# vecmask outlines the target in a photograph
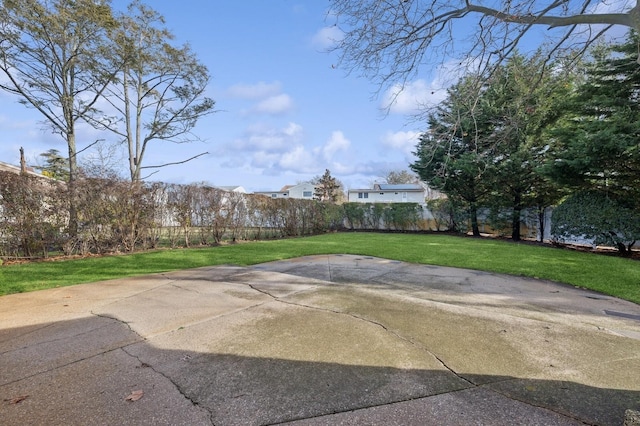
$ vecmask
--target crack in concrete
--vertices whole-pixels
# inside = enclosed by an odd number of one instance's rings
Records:
[[[143,340],[141,341],[146,341],[147,339],[131,327],[129,323],[116,317],[105,314],[99,314],[92,311],[90,311],[91,314],[97,317],[102,318],[109,319],[117,322],[124,325],[133,333],[141,339]]]
[[[101,356],[120,350],[122,347],[119,346],[108,350],[102,351],[98,353],[78,359],[74,360],[70,362],[53,367],[45,370],[39,371],[29,375],[18,378],[18,379],[3,383],[0,383],[0,386],[4,386],[9,385],[23,381],[34,377],[52,372],[63,368]]]
[[[177,391],[195,407],[202,409],[208,414],[210,422],[213,426],[213,413],[205,407],[200,405],[188,395],[183,390],[177,383],[172,380],[172,378],[156,368],[152,365],[141,360],[139,356],[133,354],[127,351],[127,347],[147,341],[147,339],[131,327],[129,323],[120,319],[109,316],[110,315],[99,314],[92,312],[92,314],[98,317],[110,319],[118,322],[124,325],[132,332],[142,340],[140,341],[127,344],[114,349],[112,351],[120,350],[130,357],[134,358],[139,362],[141,367],[145,366],[149,368],[157,374],[168,380]]]
[[[0,351],[0,355],[9,354],[16,351],[23,350],[30,347],[36,347],[47,344],[57,342],[71,338],[75,338],[87,335],[93,333],[98,330],[108,327],[108,323],[103,325],[81,333],[75,334],[71,336],[57,338],[44,341],[40,341],[35,345],[29,345],[1,352]],[[46,329],[48,327],[43,327],[38,330]],[[21,335],[17,337],[22,337]]]
[[[176,288],[180,290],[197,294],[202,294],[201,292],[195,289],[189,288],[184,286],[180,284],[180,281],[184,281],[182,280],[177,280],[170,283],[171,287]]]
[[[530,401],[522,400],[489,387],[492,384],[503,382],[516,381],[516,378],[504,380],[483,385],[478,384],[460,374],[447,364],[443,359],[421,344],[403,336],[380,322],[351,313],[294,302],[285,300],[266,291],[255,287],[254,285],[247,283],[250,288],[268,296],[277,302],[299,307],[337,314],[349,316],[360,321],[363,321],[381,328],[398,339],[406,342],[418,348],[431,356],[435,359],[449,372],[461,380],[469,384],[471,387],[452,391],[439,393],[427,396],[411,398],[373,406],[359,407],[358,410],[383,406],[387,406],[402,402],[428,398],[439,395],[453,393],[475,388],[482,388],[494,393],[498,394],[510,400],[516,401],[533,407],[545,409],[556,414],[581,422],[586,425],[590,425],[584,422],[584,420],[546,406],[534,404]],[[314,416],[306,418],[287,420],[287,422],[306,419],[319,418],[335,414],[340,414],[340,412],[330,414],[326,414],[319,416]],[[355,411],[351,409],[343,412]]]
[[[278,302],[295,306],[343,315],[349,316],[353,318],[376,326],[381,328],[386,332],[392,335],[399,340],[406,342],[418,348],[431,356],[435,359],[448,371],[465,382],[475,387],[477,384],[459,374],[452,368],[441,358],[424,346],[410,339],[403,336],[396,331],[391,329],[384,324],[380,322],[351,313],[325,308],[303,304],[285,300],[268,292],[268,291],[257,288],[251,284],[246,284],[251,288],[270,297],[274,300]]]
[[[111,302],[101,306],[107,306],[129,299],[139,296],[143,294],[151,292],[161,288],[173,285],[177,280],[171,280],[164,284],[156,286],[122,297],[118,297],[114,298]],[[163,276],[163,278],[168,279],[168,278]]]
[[[24,333],[19,334],[6,339],[0,340],[0,343],[3,343],[18,339],[51,327],[55,324],[54,323],[50,323],[45,325],[37,327]],[[11,351],[7,351],[5,352],[0,352],[0,355],[10,352]]]
[[[481,386],[483,388],[491,392],[495,393],[504,397],[510,400],[516,401],[529,406],[544,409],[554,413],[555,414],[580,422],[586,426],[596,426],[597,424],[592,423],[588,423],[583,419],[577,417],[569,413],[561,411],[556,410],[551,407],[545,406],[541,404],[536,404],[531,401],[518,398],[518,397],[500,391],[489,387],[492,384],[508,382],[520,380],[516,378],[512,379],[507,379],[500,381],[493,382],[493,383]]]
[[[5,386],[38,376],[39,375],[46,374],[75,364],[81,362],[116,351],[122,348],[123,346],[118,346],[117,347],[99,352],[85,357],[44,370],[36,372],[30,375],[24,376],[18,379],[0,384],[0,386]],[[102,315],[91,313],[98,317],[104,318],[124,324],[134,333],[143,340],[147,340],[136,332],[125,322],[105,315]],[[80,333],[70,337],[75,337],[86,335],[100,329],[109,326],[106,324],[100,327],[81,333]],[[35,347],[39,346],[46,343],[50,343],[68,339],[69,337],[64,337],[66,338],[54,339],[44,342],[40,342]],[[134,342],[123,345],[127,346],[140,342]],[[28,348],[27,346],[15,350]],[[2,354],[9,353],[6,352]]]
[[[131,357],[136,360],[140,363],[140,367],[144,367],[149,368],[155,373],[164,378],[176,389],[181,396],[191,403],[193,407],[203,410],[207,413],[211,425],[214,425],[214,415],[212,411],[205,406],[200,404],[187,393],[183,389],[179,384],[174,381],[171,377],[155,367],[153,365],[143,361],[138,355],[135,355],[127,351],[126,346],[120,348],[125,354]]]
[[[336,415],[375,408],[380,408],[413,401],[426,400],[435,397],[467,391],[473,388],[465,388],[463,389],[436,393],[429,395],[413,397],[381,404],[366,405],[355,409],[352,408],[334,412],[304,417],[289,419],[283,422],[269,423],[264,426],[273,426],[289,424],[290,422],[294,422],[315,419],[327,418]],[[585,422],[584,420],[565,413],[556,411],[544,406],[534,404],[511,397],[493,389],[487,388],[486,385],[483,385],[474,387],[484,389],[502,396],[508,399],[522,403],[530,406],[547,410],[556,414],[579,422],[587,426],[595,426],[595,424]]]

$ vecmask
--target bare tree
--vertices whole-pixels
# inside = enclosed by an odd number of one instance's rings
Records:
[[[153,169],[186,162],[206,154],[206,152],[187,159],[156,165],[144,165],[144,158],[150,145],[157,141],[183,143],[199,140],[191,131],[199,119],[213,112],[215,102],[204,95],[209,79],[209,72],[187,45],[176,47],[170,43],[175,36],[164,27],[164,18],[151,8],[136,0],[128,7],[128,12],[119,17],[120,27],[113,34],[114,63],[124,63],[115,84],[109,86],[106,98],[117,112],[112,121],[103,121],[105,127],[115,133],[126,144],[128,152],[131,181],[140,181],[142,169]]]
[[[341,53],[341,65],[352,71],[358,70],[378,83],[383,88],[405,83],[417,75],[422,67],[435,67],[449,59],[457,59],[458,66],[465,67],[472,63],[480,71],[494,65],[510,55],[526,38],[534,27],[542,26],[554,30],[549,32],[547,53],[551,56],[567,51],[579,54],[615,24],[640,31],[640,5],[629,6],[628,0],[604,1],[582,0],[535,0],[531,1],[461,0],[331,0],[331,11],[337,18],[337,23],[344,33],[344,37],[337,42],[335,49]]]
[[[0,84],[1,88],[17,96],[20,103],[35,109],[43,116],[45,125],[64,138],[68,146],[70,211],[69,216],[69,234],[75,236],[77,232],[77,210],[75,206],[75,183],[78,176],[76,131],[78,123],[96,120],[100,112],[96,107],[96,103],[114,75],[114,70],[105,66],[104,55],[105,51],[103,42],[108,32],[115,24],[110,7],[107,0],[3,0],[0,9],[0,69],[6,78]]]
[[[419,177],[413,173],[406,170],[393,170],[389,171],[383,179],[387,184],[418,184],[420,181]]]

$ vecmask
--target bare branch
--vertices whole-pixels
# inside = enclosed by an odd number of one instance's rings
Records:
[[[536,28],[555,30],[539,36],[539,47],[547,49],[550,60],[565,54],[576,56],[605,33],[606,29],[616,25],[640,31],[640,5],[635,4],[630,7],[625,0],[615,10],[599,12],[596,4],[591,0],[512,0],[501,2],[493,0],[331,0],[331,9],[344,36],[331,50],[340,53],[339,65],[351,73],[356,71],[378,83],[377,93],[397,85],[402,86],[412,79],[422,75],[424,70],[433,71],[446,64],[458,63],[460,68],[471,62],[476,69],[490,72],[502,61],[517,51]],[[585,28],[593,31],[582,33],[576,30]]]
[[[468,4],[466,9],[470,12],[475,12],[480,14],[494,17],[501,21],[520,24],[535,25],[543,25],[552,28],[582,24],[591,25],[601,24],[610,25],[622,25],[630,27],[634,27],[635,23],[630,13],[586,14],[578,14],[567,16],[550,16],[545,14],[553,8],[549,7],[540,13],[535,15],[531,14],[520,15],[510,14],[494,9],[477,5]],[[565,2],[556,2],[552,5],[558,5]]]
[[[140,167],[140,169],[159,168],[160,168],[173,165],[183,164],[187,162],[191,161],[204,155],[206,155],[210,153],[208,152],[204,152],[183,161],[166,163],[161,165],[148,166],[144,166]]]

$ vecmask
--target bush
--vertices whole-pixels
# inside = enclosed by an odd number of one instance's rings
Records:
[[[384,210],[384,219],[387,230],[393,228],[393,229],[402,231],[413,230],[417,228],[418,221],[421,219],[422,213],[420,205],[416,203],[389,203]]]
[[[582,191],[568,197],[553,211],[551,233],[561,242],[577,237],[592,239],[595,244],[616,247],[622,255],[628,255],[635,242],[640,236],[640,216],[635,209],[620,200],[615,199],[604,193],[595,191]]]

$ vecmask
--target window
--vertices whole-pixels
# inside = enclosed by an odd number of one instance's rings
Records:
[[[288,193],[284,193],[283,195],[284,197],[288,196]]]
[[[277,194],[274,193],[270,196],[273,198],[277,198]]]
[[[312,197],[312,192],[310,191],[303,191],[303,197]]]
[[[358,198],[362,199],[363,198],[368,198],[368,193],[364,193],[360,192],[358,194]]]

